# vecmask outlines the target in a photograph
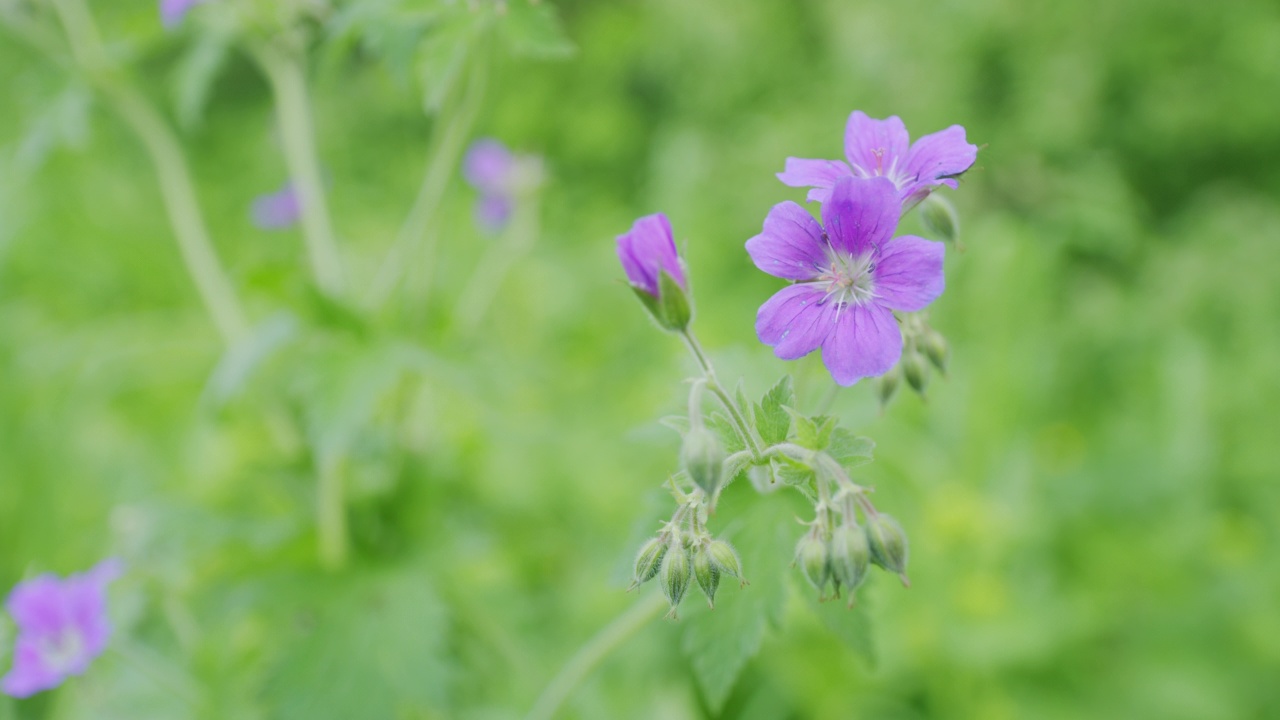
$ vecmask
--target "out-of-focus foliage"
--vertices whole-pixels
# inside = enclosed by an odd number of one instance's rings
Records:
[[[964,252],[948,251],[948,288],[929,318],[952,344],[948,378],[931,385],[927,404],[904,392],[880,415],[870,382],[838,395],[832,411],[876,444],[876,461],[856,470],[912,536],[912,589],[878,575],[854,612],[797,588],[723,587],[713,625],[655,620],[605,659],[568,700],[566,718],[1262,718],[1280,715],[1280,467],[1275,446],[1280,389],[1280,201],[1280,8],[1270,2],[1081,1],[1076,3],[662,0],[558,3],[565,44],[548,5],[513,1],[484,45],[461,39],[450,16],[487,3],[350,2],[308,20],[314,112],[338,237],[354,284],[372,280],[415,195],[464,45],[484,56],[487,89],[476,130],[547,158],[542,235],[505,278],[476,333],[458,331],[454,302],[491,244],[470,223],[472,195],[455,171],[431,230],[439,241],[429,295],[406,293],[381,314],[316,297],[299,235],[253,229],[248,204],[286,179],[268,86],[209,3],[166,35],[150,3],[91,2],[111,51],[180,130],[215,241],[258,331],[259,344],[227,356],[181,264],[151,168],[137,140],[82,79],[4,31],[0,36],[0,589],[38,571],[74,572],[114,553],[131,567],[114,589],[118,643],[81,678],[32,702],[0,701],[0,718],[518,718],[578,646],[627,607],[631,554],[667,507],[660,484],[675,467],[679,438],[651,419],[679,411],[689,362],[678,343],[655,331],[620,280],[612,239],[642,213],[667,212],[690,262],[700,334],[727,378],[744,374],[755,398],[778,376],[778,362],[753,337],[754,310],[778,284],[752,268],[742,248],[773,203],[804,196],[773,179],[786,156],[837,157],[848,112],[901,116],[917,136],[959,122],[984,150],[952,198],[962,218]],[[346,479],[353,554],[344,571],[322,572],[315,558],[315,457],[331,447]],[[765,517],[782,531],[781,565],[801,529],[738,483],[724,501],[728,518]],[[731,658],[698,651],[705,632],[736,632],[755,654],[734,683]],[[814,357],[795,364],[799,403],[816,407],[829,382]],[[767,603],[786,631],[729,623],[735,603]],[[752,530],[711,519],[717,531],[746,542]]]

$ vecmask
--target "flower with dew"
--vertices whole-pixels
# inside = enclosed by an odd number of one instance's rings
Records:
[[[188,12],[194,7],[205,0],[160,0],[159,8],[163,25],[167,28],[171,29],[180,24]]]
[[[463,160],[463,176],[480,194],[475,207],[476,223],[487,232],[496,233],[502,230],[510,220],[518,196],[541,182],[541,161],[535,156],[514,155],[502,142],[492,138],[484,138],[473,142]]]
[[[691,317],[686,276],[683,263],[677,251],[670,223],[664,214],[658,213],[637,219],[628,232],[617,237],[617,253],[632,288],[660,324],[668,330],[681,330],[687,327]]]
[[[270,230],[288,229],[298,222],[301,212],[300,198],[292,183],[288,183],[276,192],[261,195],[254,199],[251,208],[251,214],[254,224],[261,229]]]
[[[958,187],[956,179],[976,162],[978,147],[966,141],[965,129],[958,125],[918,138],[913,144],[901,119],[895,115],[883,120],[872,119],[860,111],[854,111],[848,121],[845,134],[845,154],[848,161],[787,158],[784,171],[776,175],[784,184],[794,187],[810,187],[807,200],[826,202],[839,178],[852,175],[860,178],[885,177],[896,187],[904,212],[929,195],[936,186]]]
[[[0,680],[0,690],[9,695],[22,698],[60,685],[67,677],[85,672],[90,662],[104,651],[111,632],[106,605],[106,586],[120,575],[122,568],[120,561],[109,558],[85,573],[72,575],[64,579],[48,574],[20,583],[9,596],[6,607],[18,626],[12,669]]]
[[[861,178],[850,175],[837,179],[829,197],[821,208],[821,225],[799,204],[787,201],[774,206],[764,221],[763,232],[747,241],[746,248],[757,268],[776,277],[794,281],[763,304],[758,311],[756,327],[759,338],[782,359],[797,359],[821,347],[823,361],[837,384],[850,385],[864,377],[880,375],[891,369],[902,353],[902,337],[893,311],[921,311],[944,291],[944,244],[913,236],[892,237],[900,218],[901,204],[897,189],[888,178]]]

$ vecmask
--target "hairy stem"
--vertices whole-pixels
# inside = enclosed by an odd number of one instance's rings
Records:
[[[679,333],[703,372],[706,386],[718,399],[729,415],[735,430],[746,446],[751,452],[753,460],[759,462],[762,458],[761,442],[757,438],[734,401],[720,385],[716,376],[714,368],[692,332],[686,328]]]

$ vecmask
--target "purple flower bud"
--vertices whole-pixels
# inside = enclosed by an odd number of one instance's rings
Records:
[[[300,199],[292,183],[287,183],[284,187],[275,192],[259,196],[252,202],[251,213],[254,224],[261,229],[270,230],[288,229],[297,223],[300,217],[301,209]]]
[[[120,575],[122,566],[119,560],[107,559],[87,572],[62,579],[48,573],[19,584],[10,594],[6,606],[18,627],[13,666],[0,682],[0,688],[8,695],[23,698],[60,685],[67,677],[85,672],[90,662],[105,650],[111,630],[106,611],[106,586]]]
[[[159,6],[162,22],[166,28],[171,29],[179,25],[188,12],[195,6],[205,0],[161,0]]]
[[[660,273],[665,272],[672,277],[682,290],[688,290],[682,263],[677,252],[670,223],[663,213],[640,217],[633,224],[631,230],[617,238],[617,253],[632,286],[656,298],[659,294]]]
[[[485,138],[476,141],[470,146],[463,160],[463,174],[467,181],[481,193],[494,195],[508,193],[512,173],[515,166],[515,158],[506,146],[498,140],[491,138]]]

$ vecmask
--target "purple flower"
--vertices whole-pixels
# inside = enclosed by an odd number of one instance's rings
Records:
[[[659,213],[638,218],[633,224],[630,231],[617,237],[617,253],[631,285],[638,290],[656,298],[660,295],[660,273],[665,271],[683,290],[687,290],[683,264],[677,252],[670,224],[665,214]]]
[[[787,158],[784,172],[776,174],[783,183],[793,187],[811,187],[807,197],[808,201],[827,201],[838,178],[851,175],[866,178],[879,176],[891,179],[899,194],[903,209],[910,209],[939,185],[957,188],[956,178],[975,163],[978,147],[966,141],[964,128],[958,125],[920,138],[909,146],[909,136],[901,119],[895,115],[883,120],[872,119],[860,111],[854,111],[848,120],[845,136],[845,153],[848,161]]]
[[[778,358],[797,359],[821,347],[823,361],[837,383],[848,386],[865,377],[886,373],[898,360],[902,351],[902,338],[893,311],[919,311],[943,293],[944,244],[912,236],[891,238],[900,218],[901,201],[893,183],[883,178],[860,178],[849,175],[838,179],[821,209],[822,226],[802,206],[790,201],[775,205],[765,220],[762,233],[748,240],[745,247],[758,268],[776,277],[796,281],[770,298],[758,311],[756,329],[761,342],[773,347]]]
[[[252,203],[251,214],[254,224],[261,229],[273,230],[278,229],[286,229],[296,224],[300,216],[301,209],[299,197],[292,183],[288,183],[276,192],[258,196]]]
[[[171,29],[177,26],[194,6],[205,0],[160,0],[160,12],[163,25],[167,28]]]
[[[106,614],[106,585],[120,575],[122,567],[118,560],[108,559],[87,572],[62,579],[50,574],[43,575],[17,585],[8,598],[7,608],[20,629],[15,645],[13,666],[0,682],[0,687],[6,694],[21,698],[58,686],[68,677],[83,673],[91,661],[105,650],[111,630]]]
[[[490,137],[473,142],[463,161],[463,174],[467,181],[481,193],[475,207],[476,222],[488,232],[495,233],[501,230],[509,220],[514,203],[513,199],[517,158],[499,141]]]

